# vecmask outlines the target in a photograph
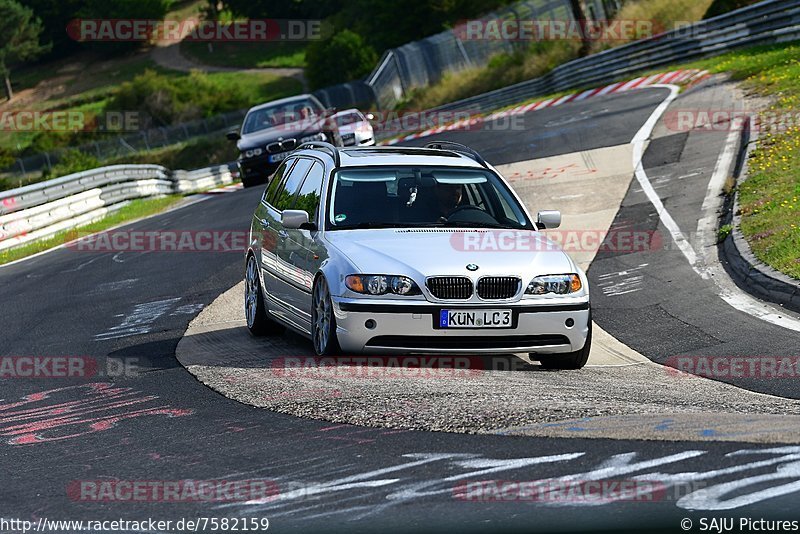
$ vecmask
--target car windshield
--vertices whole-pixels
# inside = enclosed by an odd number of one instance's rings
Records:
[[[261,108],[253,110],[246,117],[242,129],[242,135],[262,130],[300,121],[312,119],[321,114],[321,110],[315,102],[309,99],[300,99],[278,105]]]
[[[475,227],[533,229],[533,226],[509,188],[499,177],[489,170],[442,167],[376,167],[342,169],[336,173],[333,181],[328,224],[329,229],[375,228],[380,227]]]

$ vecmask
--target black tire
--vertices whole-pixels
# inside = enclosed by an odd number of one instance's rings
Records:
[[[258,265],[254,256],[249,255],[247,260],[245,278],[245,297],[244,301],[247,326],[251,334],[255,336],[276,335],[283,332],[284,328],[273,320],[269,315],[264,302],[264,298],[260,280],[258,273]]]
[[[319,276],[315,282],[312,291],[312,322],[311,327],[312,341],[316,354],[320,356],[338,355],[341,351],[336,334],[336,322],[329,290],[327,282],[323,276]]]
[[[532,359],[538,358],[542,367],[546,369],[565,370],[575,370],[583,368],[586,364],[590,355],[592,340],[592,322],[591,311],[589,315],[588,332],[587,337],[583,348],[574,352],[562,354],[545,355],[531,354]]]

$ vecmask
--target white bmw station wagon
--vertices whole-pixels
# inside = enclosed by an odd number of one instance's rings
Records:
[[[548,368],[575,369],[586,365],[591,345],[591,312],[587,278],[573,260],[540,231],[561,225],[558,211],[540,211],[534,221],[505,179],[473,149],[455,143],[439,141],[421,148],[389,147],[338,148],[320,141],[301,145],[281,164],[267,187],[254,214],[246,257],[245,309],[248,328],[255,336],[280,332],[286,326],[310,338],[317,354],[356,353],[494,354],[527,353]],[[487,233],[510,235],[531,245],[523,251],[474,246],[486,242]]]

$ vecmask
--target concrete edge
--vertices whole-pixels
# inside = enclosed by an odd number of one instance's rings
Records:
[[[732,200],[728,202],[728,210],[722,220],[731,224],[733,228],[731,234],[717,247],[726,271],[740,288],[752,295],[800,313],[800,282],[777,270],[757,259],[740,230],[741,218],[739,211],[739,201],[738,186],[747,179],[747,160],[757,141],[758,137],[752,128],[753,117],[749,117],[742,129],[734,175],[736,182],[737,190]]]

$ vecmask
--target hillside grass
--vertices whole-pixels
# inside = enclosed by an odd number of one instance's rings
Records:
[[[207,65],[223,67],[235,67],[244,69],[261,68],[305,68],[305,51],[308,43],[302,42],[277,41],[264,43],[254,42],[221,42],[212,44],[196,41],[183,41],[180,46],[181,53],[196,62]]]

